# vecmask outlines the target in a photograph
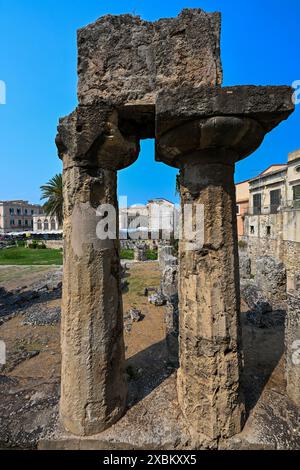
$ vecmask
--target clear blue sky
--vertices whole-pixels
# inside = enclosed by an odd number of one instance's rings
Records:
[[[198,7],[208,11],[221,11],[223,16],[222,27],[222,59],[224,71],[224,85],[251,84],[261,85],[272,84],[291,84],[295,80],[300,80],[299,41],[300,0],[204,0],[200,1],[180,0],[165,1],[159,0],[0,0],[0,79],[7,83],[7,105],[0,105],[0,138],[1,172],[0,199],[11,199],[20,198],[38,202],[40,197],[39,187],[57,172],[61,171],[61,164],[57,157],[54,141],[58,117],[68,114],[76,105],[76,30],[105,14],[135,13],[147,20],[176,16],[184,7]],[[158,196],[174,199],[175,171],[165,166],[154,162],[154,147],[152,141],[144,141],[138,163],[119,174],[119,193],[128,195],[130,204],[145,201],[149,198]],[[237,165],[236,180],[240,181],[254,176],[270,164],[287,161],[287,153],[300,147],[299,118],[299,105],[294,115],[268,136],[260,149],[250,157]]]

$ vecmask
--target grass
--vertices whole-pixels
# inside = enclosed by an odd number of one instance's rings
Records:
[[[63,265],[63,256],[61,251],[52,249],[36,250],[31,250],[27,248],[19,247],[4,250],[0,250],[0,265],[21,265],[32,266],[37,265],[41,266],[46,265]]]
[[[138,263],[137,265],[133,265],[130,270],[129,275],[127,279],[129,283],[129,291],[123,294],[124,304],[124,310],[136,305],[139,308],[141,305],[142,299],[145,299],[146,304],[148,303],[148,299],[144,296],[144,292],[145,288],[150,287],[159,288],[160,284],[160,273],[158,265],[154,264],[142,263]]]
[[[120,253],[120,258],[124,260],[134,260],[134,250],[126,249],[122,249]],[[158,255],[157,251],[148,249],[146,252],[147,260],[151,260],[155,261],[158,259]]]

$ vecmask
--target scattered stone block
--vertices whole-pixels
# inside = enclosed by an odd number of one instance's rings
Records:
[[[264,256],[257,259],[256,264],[256,275],[255,280],[258,286],[269,301],[274,309],[281,307],[285,307],[285,303],[287,299],[287,278],[286,269],[283,263],[270,256]]]

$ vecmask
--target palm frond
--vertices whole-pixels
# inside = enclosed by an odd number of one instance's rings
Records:
[[[58,174],[53,177],[49,182],[41,187],[42,197],[41,195],[41,200],[46,200],[44,207],[45,213],[49,216],[56,216],[60,226],[63,222],[63,181],[62,174]]]

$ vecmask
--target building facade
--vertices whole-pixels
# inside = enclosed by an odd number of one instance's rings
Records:
[[[245,216],[248,212],[249,206],[249,180],[247,180],[236,184],[236,190],[237,212],[237,223],[238,235],[239,239],[245,235],[244,230],[244,222]]]
[[[128,237],[134,239],[155,239],[159,240],[174,236],[174,228],[176,228],[176,221],[178,212],[174,203],[162,198],[158,198],[147,201],[149,202],[145,205],[134,205],[127,208],[120,209],[119,214],[119,219],[120,235],[121,239]]]
[[[288,164],[278,165],[273,165],[257,177],[249,181],[249,208],[244,220],[244,238],[247,243],[247,248],[250,258],[254,260],[258,257],[264,255],[273,256],[284,263],[287,269],[288,289],[293,290],[298,280],[300,269],[300,156],[300,150],[288,154]],[[255,270],[255,262],[252,266]]]
[[[40,205],[31,204],[27,201],[19,200],[14,201],[0,201],[0,233],[4,234],[16,232],[24,232],[33,230],[33,220],[34,216],[44,212]]]
[[[58,221],[57,217],[53,216],[47,216],[44,213],[40,214],[34,215],[33,220],[33,232],[36,233],[43,233],[60,232],[61,230]]]

